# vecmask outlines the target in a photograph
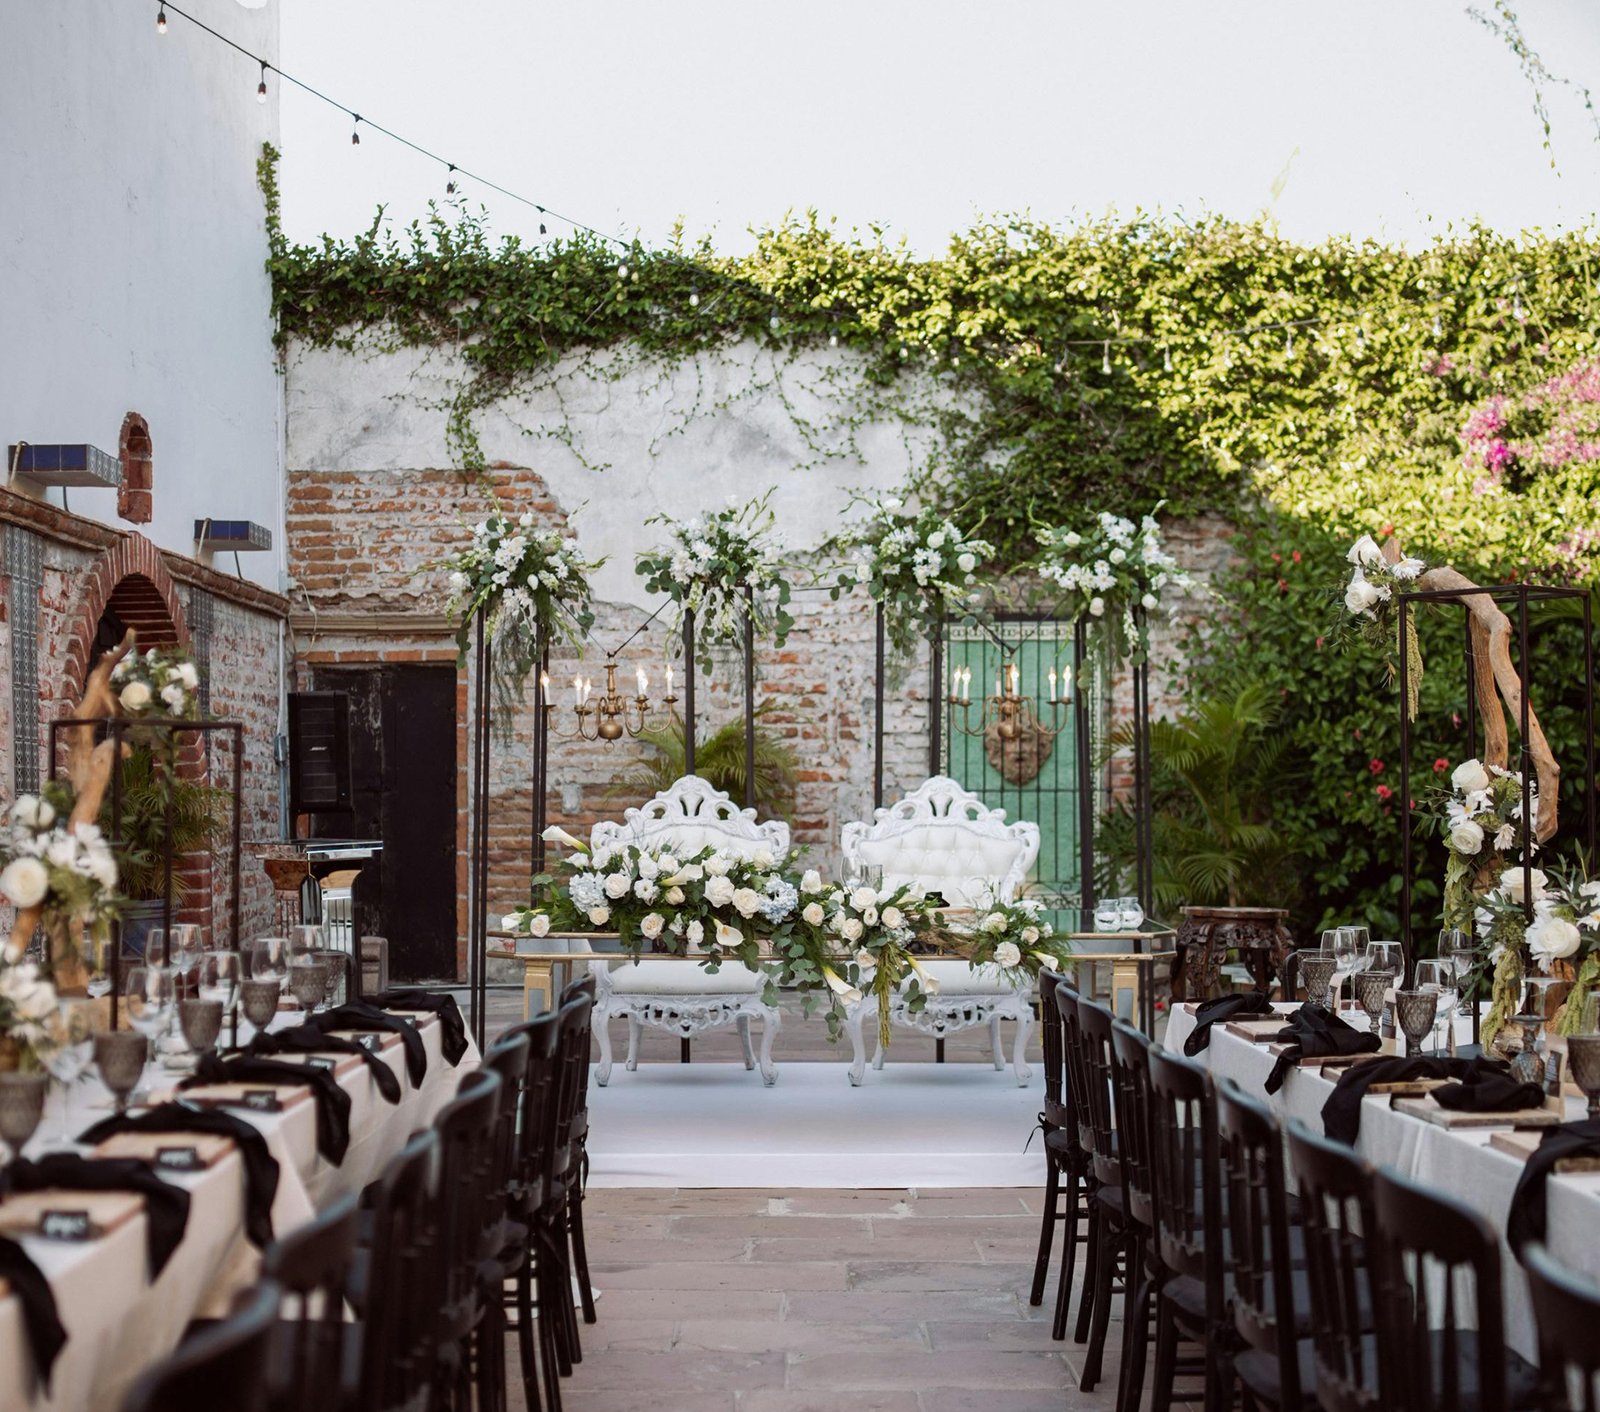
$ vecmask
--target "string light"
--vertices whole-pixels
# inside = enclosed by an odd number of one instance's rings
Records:
[[[167,31],[168,25],[166,11],[164,5],[158,6],[158,13],[156,21],[156,27],[158,34],[164,35]]]
[[[698,308],[700,301],[700,297],[697,289],[691,289],[688,299],[689,306],[692,308]]]
[[[351,140],[351,144],[355,146],[360,145],[360,141],[359,126],[362,120],[360,114],[352,114],[353,120],[353,126]]]
[[[1112,370],[1110,358],[1110,341],[1106,340],[1103,345],[1102,370],[1103,374],[1110,374]]]
[[[260,78],[256,92],[257,102],[264,105],[267,101],[268,93],[266,80],[267,68],[266,61],[261,61]]]
[[[629,268],[625,262],[618,265],[617,274],[618,281],[627,281],[629,274]]]
[[[836,326],[830,329],[828,343],[831,348],[837,348],[839,344],[839,337]]]
[[[1285,353],[1286,357],[1294,357],[1294,347],[1293,330],[1291,328],[1286,330]]]
[[[1169,346],[1163,345],[1163,367],[1164,371],[1169,373],[1173,371],[1173,362]]]
[[[454,174],[456,170],[454,164],[449,164],[448,168],[449,176],[446,185],[446,191],[447,195],[454,195],[457,190],[457,184],[454,178]]]

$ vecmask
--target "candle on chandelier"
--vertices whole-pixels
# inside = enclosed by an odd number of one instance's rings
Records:
[[[1053,705],[1057,699],[1056,684],[1057,674],[1053,666],[1048,672],[1049,694],[1049,700]]]
[[[1018,694],[1019,678],[1019,670],[1017,664],[1013,662],[1009,666],[1008,670],[1009,674],[1009,684],[1010,694],[1014,696]]]
[[[1003,687],[1003,678],[1001,673],[997,672],[995,695],[996,700],[1002,698],[1004,694]]]
[[[540,677],[541,695],[541,699],[545,701],[549,701],[550,685],[550,680],[548,671],[542,671]]]
[[[636,676],[638,692],[637,693],[639,698],[644,699],[647,694],[648,679],[645,671],[642,667],[637,670]]]
[[[666,682],[666,696],[670,698],[673,694],[673,666],[669,663],[665,666]]]
[[[581,678],[575,675],[572,681],[573,701],[574,707],[581,706]]]
[[[963,668],[962,681],[962,697],[964,705],[970,705],[971,676],[972,675],[970,667]]]

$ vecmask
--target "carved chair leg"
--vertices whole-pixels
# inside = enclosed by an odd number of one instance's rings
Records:
[[[990,1038],[993,1062],[996,1071],[1002,1071],[1005,1067],[1005,1061],[1000,1029],[1001,1025],[1001,1016],[998,1011],[990,1016],[989,1023]]]
[[[625,1067],[628,1072],[634,1072],[637,1068],[637,1056],[640,1033],[640,1024],[637,1014],[630,1010],[627,1016],[628,1032],[628,1045],[625,1063]]]
[[[609,1024],[609,1012],[603,1011],[595,1016],[594,1025],[599,1051],[599,1061],[595,1073],[596,1081],[599,1086],[607,1086],[613,1067],[613,1057]]]
[[[740,1013],[737,1018],[736,1024],[741,1043],[744,1060],[744,1065],[747,1071],[755,1069],[755,1058],[751,1038],[751,1016],[747,1013]]]
[[[886,1059],[886,1048],[883,1042],[881,1031],[878,1026],[876,1004],[872,1004],[875,1041],[872,1065],[875,1072],[883,1070]]]
[[[763,1025],[760,1055],[760,1070],[764,1085],[770,1087],[776,1083],[777,1071],[772,1059],[772,1049],[774,1040],[781,1025],[781,1012],[775,1007],[766,1007],[763,1011]],[[745,1029],[748,1034],[748,1017],[745,1017]]]
[[[863,1080],[866,1064],[865,1048],[862,1032],[865,1004],[859,1004],[846,1013],[845,1026],[850,1038],[852,1049],[852,1058],[848,1073],[851,1086],[859,1086]]]
[[[1025,1086],[1031,1081],[1031,1068],[1026,1059],[1026,1050],[1032,1032],[1034,1021],[1031,1006],[1026,1006],[1017,1018],[1013,1052],[1013,1067],[1018,1085]]]

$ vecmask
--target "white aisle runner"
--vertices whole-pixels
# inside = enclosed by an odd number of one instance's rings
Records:
[[[589,1103],[591,1183],[603,1187],[1039,1187],[1046,1171],[1041,1136],[1034,1131],[1043,1097],[1041,1065],[1026,1088],[1017,1086],[1013,1072],[978,1063],[904,1063],[868,1072],[860,1088],[849,1086],[844,1064],[790,1061],[780,1064],[777,1085],[766,1089],[757,1074],[730,1063],[648,1064],[629,1074],[619,1064],[606,1088],[591,1084]]]

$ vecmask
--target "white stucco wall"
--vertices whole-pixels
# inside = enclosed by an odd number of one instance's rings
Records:
[[[0,444],[89,442],[115,456],[124,415],[134,410],[148,419],[154,452],[154,519],[141,529],[162,546],[192,555],[196,518],[250,519],[273,530],[273,551],[239,555],[246,576],[276,589],[284,556],[280,458],[280,388],[272,346],[263,207],[254,171],[261,144],[278,136],[278,80],[269,79],[269,102],[257,103],[257,66],[176,16],[158,36],[155,5],[119,0],[72,0],[12,8],[0,47]],[[276,60],[279,0],[248,10],[234,0],[187,0],[186,9],[252,51]],[[70,509],[119,526],[114,492],[68,490]],[[216,566],[231,573],[232,555],[221,555]]]
[[[682,518],[775,488],[771,504],[786,542],[796,551],[811,550],[839,529],[853,491],[900,487],[924,457],[923,441],[887,418],[857,430],[852,448],[835,432],[820,447],[807,445],[783,399],[812,427],[827,427],[849,408],[835,399],[836,376],[849,377],[852,354],[822,349],[778,357],[753,343],[672,365],[635,360],[613,381],[571,360],[527,394],[498,403],[475,419],[487,462],[533,468],[550,488],[587,552],[610,556],[593,581],[598,601],[654,606],[633,569],[636,555],[664,543],[663,527],[644,523],[662,511]],[[404,472],[451,465],[445,434],[448,401],[463,372],[453,352],[409,349],[370,357],[296,347],[288,357],[286,464],[290,470]],[[551,438],[543,429],[568,428],[572,444]]]

